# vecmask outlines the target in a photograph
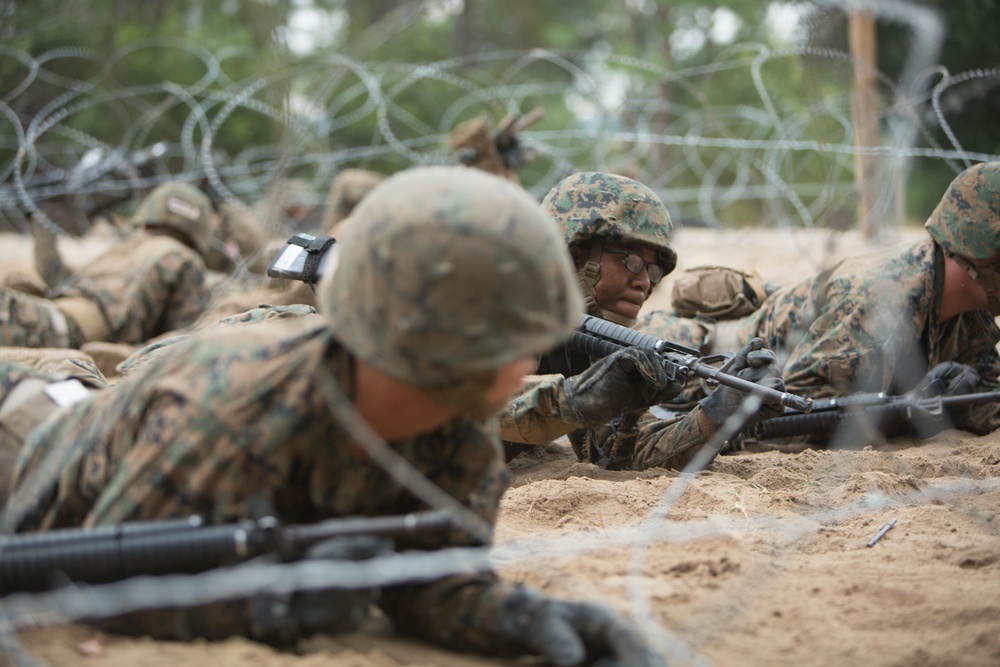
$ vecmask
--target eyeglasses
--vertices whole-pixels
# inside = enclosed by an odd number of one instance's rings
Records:
[[[665,271],[659,264],[647,262],[639,255],[635,253],[620,249],[606,248],[602,248],[602,252],[617,254],[624,256],[622,262],[628,270],[635,274],[639,274],[645,266],[649,280],[652,285],[659,283],[665,275]]]

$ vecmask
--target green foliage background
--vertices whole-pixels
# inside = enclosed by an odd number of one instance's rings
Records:
[[[737,0],[510,0],[500,3],[477,0],[172,0],[0,0],[4,57],[0,58],[0,85],[6,105],[20,118],[46,119],[48,109],[67,110],[36,148],[47,165],[69,170],[87,146],[104,145],[130,151],[186,135],[196,147],[209,132],[212,146],[239,163],[265,165],[271,173],[230,185],[236,197],[258,198],[276,173],[307,178],[320,196],[334,171],[348,165],[391,172],[418,160],[447,161],[446,133],[458,122],[485,113],[493,120],[542,105],[546,118],[534,128],[541,156],[521,173],[524,184],[539,194],[570,169],[608,169],[632,175],[658,189],[683,222],[702,222],[706,181],[719,193],[753,181],[775,186],[775,177],[804,186],[786,201],[734,196],[712,224],[771,224],[786,217],[841,228],[853,224],[853,156],[840,152],[732,148],[734,142],[759,141],[849,145],[851,63],[824,50],[846,51],[846,19],[842,10],[828,3],[807,11],[795,46],[776,39],[765,21],[772,4]],[[925,1],[913,6],[938,11],[946,28],[944,44],[934,61],[951,73],[995,68],[1000,60],[1000,15],[995,0]],[[993,73],[956,87],[945,113],[962,148],[981,154],[1000,154],[998,77]],[[907,217],[918,222],[925,217],[962,162],[933,156],[913,158],[908,165]],[[912,46],[905,24],[879,21],[879,65],[885,75],[881,101],[888,109]],[[340,27],[307,55],[291,52],[289,26],[294,10],[309,7],[341,17]],[[953,149],[925,94],[915,111],[922,125],[922,146]],[[8,178],[19,146],[12,132],[0,146],[0,162]],[[370,148],[353,164],[324,162],[323,153]],[[376,114],[368,75],[391,95],[385,115]],[[737,29],[726,41],[710,39],[721,18],[737,16]],[[168,169],[185,173],[197,168],[197,156],[174,154]],[[293,109],[292,99],[306,100],[316,111],[311,117]],[[43,59],[40,77],[17,54]],[[613,104],[594,83],[616,88]],[[681,42],[701,36],[700,48],[684,48]],[[687,145],[689,137],[711,137],[715,142]],[[579,105],[597,107],[600,113],[581,115]],[[434,64],[433,71],[414,74],[421,64]],[[644,145],[650,135],[670,139]],[[345,63],[364,63],[361,74]],[[808,184],[826,186],[809,195]]]

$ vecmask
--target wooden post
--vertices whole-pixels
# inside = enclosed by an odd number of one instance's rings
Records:
[[[878,196],[878,164],[876,156],[863,153],[865,148],[880,146],[879,108],[876,84],[877,65],[875,22],[870,10],[855,7],[849,15],[849,43],[853,66],[852,122],[855,133],[855,147],[859,149],[855,156],[855,181],[859,196],[857,215],[863,235],[867,238],[882,236],[886,221],[882,219],[887,212],[887,206],[876,210],[875,203]]]

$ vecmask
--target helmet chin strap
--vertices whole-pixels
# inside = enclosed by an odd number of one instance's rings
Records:
[[[578,273],[579,281],[583,292],[586,311],[590,315],[602,318],[627,327],[631,327],[636,323],[636,318],[628,318],[601,307],[597,301],[596,285],[600,278],[600,266],[603,248],[603,244],[599,241],[592,241],[590,255],[585,265]]]
[[[1000,268],[997,264],[981,267],[974,266],[964,257],[952,254],[952,259],[968,273],[971,278],[983,288],[986,294],[988,311],[995,316],[1000,316]]]

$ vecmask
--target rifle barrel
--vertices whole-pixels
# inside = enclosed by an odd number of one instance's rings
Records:
[[[0,537],[0,596],[16,591],[35,591],[47,589],[61,579],[91,583],[105,583],[142,575],[192,574],[239,562],[269,552],[286,559],[299,558],[309,547],[328,539],[360,535],[397,536],[426,531],[441,531],[452,525],[451,513],[445,510],[428,510],[404,515],[336,518],[312,524],[281,526],[273,517],[207,526],[200,518],[136,522],[92,528],[70,528],[53,531]]]
[[[697,359],[688,361],[686,365],[699,377],[726,385],[746,393],[753,394],[768,402],[780,402],[783,406],[806,413],[811,411],[813,403],[813,399],[781,391],[729,374],[720,371],[714,367],[701,363]]]

